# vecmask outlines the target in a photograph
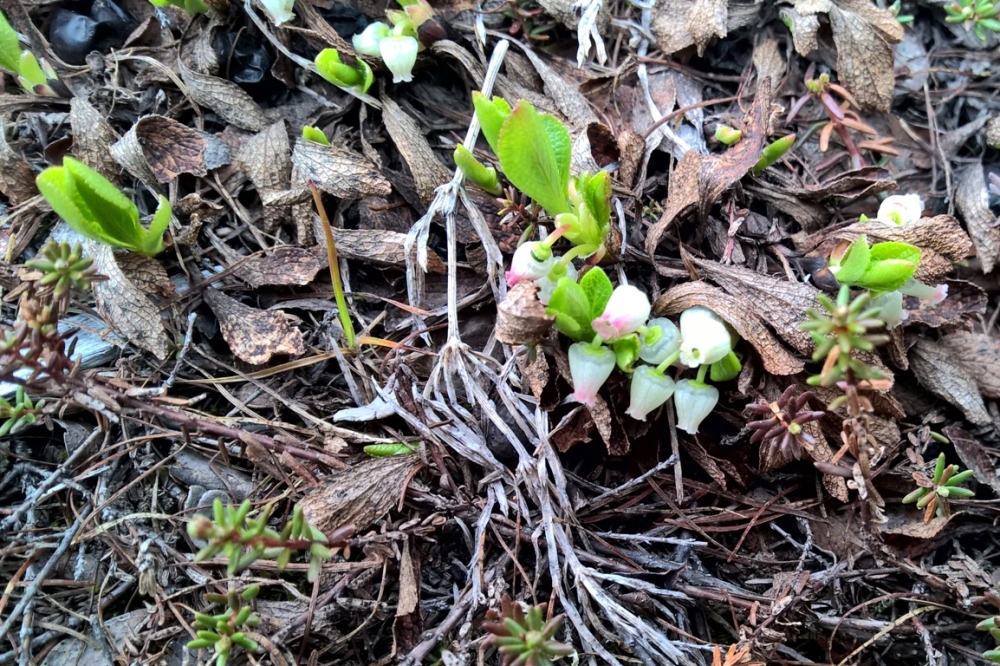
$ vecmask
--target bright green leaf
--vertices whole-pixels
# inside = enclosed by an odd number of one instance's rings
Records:
[[[571,147],[571,139],[565,126],[554,117],[538,113],[530,103],[523,100],[518,103],[501,128],[497,153],[503,172],[514,186],[539,204],[552,216],[571,211],[568,200],[569,162]]]
[[[896,242],[877,243],[871,248],[868,266],[860,279],[854,283],[859,287],[877,291],[893,291],[902,287],[906,282],[912,278],[917,268],[921,255],[920,249],[912,245]]]
[[[615,288],[604,271],[599,267],[594,267],[581,278],[579,283],[590,305],[590,322],[601,316]]]
[[[456,148],[453,155],[455,163],[461,170],[467,179],[485,191],[494,195],[499,195],[503,192],[498,181],[496,170],[491,167],[487,167],[477,160],[475,156],[460,143]]]
[[[633,365],[639,356],[640,344],[639,338],[637,334],[632,334],[617,339],[611,344],[616,356],[616,364],[622,371],[631,372]]]
[[[587,295],[582,287],[575,281],[567,277],[562,277],[559,281],[550,299],[546,313],[557,317],[553,325],[558,331],[571,338],[578,341],[590,341],[596,336],[590,324],[592,320],[590,304]]]
[[[498,155],[499,136],[502,125],[511,112],[510,106],[503,98],[495,97],[491,100],[478,91],[473,93],[473,103],[476,115],[480,123],[483,134],[494,153]]]
[[[4,14],[0,11],[0,66],[12,73],[18,73],[18,66],[22,51],[17,34],[6,18]]]
[[[46,85],[48,80],[39,63],[34,54],[29,51],[23,51],[19,59],[18,66],[18,71],[19,77],[28,83],[30,88],[36,85]]]
[[[307,140],[324,145],[329,146],[330,144],[329,140],[321,130],[312,126],[304,126],[302,132],[302,137]]]
[[[834,272],[837,279],[841,284],[852,285],[863,276],[869,264],[870,250],[866,237],[862,235],[848,248],[840,261],[839,269]]]

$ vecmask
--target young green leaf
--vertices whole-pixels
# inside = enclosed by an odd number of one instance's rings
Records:
[[[584,289],[575,281],[567,277],[563,277],[559,281],[551,297],[546,311],[548,315],[557,317],[553,326],[566,336],[578,341],[591,341],[595,335],[590,323],[592,320],[590,303]]]
[[[12,27],[4,14],[0,11],[0,66],[12,73],[18,73],[19,69],[18,66],[22,51],[16,31]]]
[[[304,126],[302,132],[302,137],[307,140],[324,145],[329,146],[330,142],[321,130],[312,126]]]
[[[491,167],[487,167],[477,160],[475,156],[467,149],[459,143],[454,152],[454,162],[461,170],[467,179],[488,193],[495,195],[499,195],[503,192],[498,181],[496,170]]]
[[[145,232],[144,236],[142,253],[152,257],[158,254],[165,249],[163,242],[163,236],[167,229],[172,216],[172,208],[167,198],[160,194],[158,201],[158,205],[148,231]]]
[[[42,69],[35,55],[29,51],[24,51],[21,55],[18,62],[18,68],[19,80],[24,88],[31,90],[35,85],[47,85],[48,78]]]
[[[328,48],[321,51],[316,57],[314,63],[318,71],[326,80],[342,88],[354,89],[362,93],[366,93],[374,81],[374,74],[366,62],[359,58],[356,59],[357,67],[352,67],[343,63],[336,49]]]
[[[866,237],[862,235],[847,249],[840,260],[839,267],[834,273],[838,281],[842,284],[852,285],[863,276],[869,264],[870,250]]]
[[[581,278],[579,283],[585,294],[590,305],[590,320],[600,317],[612,295],[614,288],[604,270],[599,267],[594,267]]]
[[[893,291],[902,287],[915,274],[921,255],[920,249],[912,245],[898,242],[886,242],[877,244],[871,247],[869,262],[863,275],[855,284],[860,287],[875,291]]]
[[[615,353],[617,366],[624,372],[631,372],[634,364],[639,357],[640,345],[638,334],[632,334],[617,339],[611,345]]]
[[[502,125],[511,112],[510,106],[503,98],[495,97],[491,100],[477,90],[473,95],[473,103],[476,115],[480,123],[483,134],[494,153],[498,155],[499,136]]]
[[[568,198],[569,171],[571,147],[571,139],[565,126],[555,118],[546,114],[539,114],[530,103],[521,100],[501,126],[496,155],[506,176],[514,186],[538,203],[552,216],[571,211]]]

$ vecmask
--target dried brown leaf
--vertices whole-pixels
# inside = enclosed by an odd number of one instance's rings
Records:
[[[391,192],[391,185],[379,172],[374,165],[360,154],[339,146],[327,146],[308,140],[300,139],[296,141],[292,157],[292,163],[303,179],[314,183],[321,190],[338,197],[352,199],[375,195],[386,196]]]
[[[579,406],[563,417],[552,429],[549,435],[550,440],[559,452],[564,453],[568,451],[577,444],[591,441],[591,434],[595,428],[594,420],[588,410],[584,406]]]
[[[145,294],[154,294],[161,297],[170,298],[176,294],[176,289],[165,269],[155,258],[129,252],[115,255],[117,264],[127,278]]]
[[[928,339],[921,339],[912,347],[910,355],[911,367],[923,387],[938,397],[959,408],[970,422],[976,425],[987,425],[992,422],[974,379],[946,348]]]
[[[628,188],[632,188],[645,153],[645,141],[640,134],[631,130],[625,130],[618,137],[619,148],[621,156],[618,171],[620,182]]]
[[[971,315],[981,315],[985,313],[987,302],[987,294],[983,289],[972,283],[952,280],[948,282],[949,291],[945,300],[933,306],[930,301],[909,297],[904,298],[904,305],[908,313],[907,323],[921,323],[931,327],[936,328],[949,324],[960,324]]]
[[[747,307],[747,303],[703,282],[688,282],[673,287],[658,297],[653,306],[653,311],[657,314],[676,315],[691,307],[698,305],[711,309],[733,327],[739,335],[753,346],[760,356],[766,371],[776,375],[789,375],[798,373],[804,369],[804,362],[792,354],[779,342],[756,315]]]
[[[700,219],[704,219],[721,194],[744,176],[758,162],[767,138],[767,124],[771,108],[771,85],[769,79],[758,84],[755,98],[742,129],[743,137],[737,144],[719,155],[703,156],[691,150],[684,155],[671,177],[669,194],[662,216],[648,232],[645,247],[648,254],[652,257],[662,237],[672,223],[698,209]]]
[[[752,61],[760,79],[769,78],[772,86],[775,90],[787,71],[787,65],[779,47],[778,41],[773,37],[768,37],[754,47]]]
[[[545,306],[537,299],[538,287],[533,281],[522,280],[509,290],[505,298],[497,307],[497,322],[495,330],[496,339],[503,344],[520,345],[541,340],[552,326],[556,317],[545,314]]]
[[[755,312],[786,342],[800,353],[810,354],[816,346],[811,337],[798,326],[807,319],[806,310],[816,306],[817,289],[808,284],[779,279],[737,266],[728,266],[688,256],[687,260],[698,269],[699,273],[721,287],[730,295],[748,303],[753,303]]]
[[[720,485],[723,490],[727,490],[727,483],[726,476],[716,459],[711,456],[697,440],[696,438],[686,438],[683,445],[685,450],[704,471],[716,482]]]
[[[716,38],[724,38],[728,34],[727,25],[728,12],[727,8],[728,0],[694,0],[687,18],[685,29],[692,37],[699,57],[703,56],[708,45]]]
[[[1000,479],[997,475],[995,460],[991,450],[982,444],[971,434],[956,426],[946,426],[943,430],[943,434],[949,439],[963,464],[967,469],[971,469],[975,478],[980,482],[992,488],[1000,496]]]
[[[399,589],[393,628],[393,653],[398,654],[406,654],[420,642],[423,626],[423,620],[420,608],[420,562],[418,554],[413,556],[412,552],[420,552],[416,549],[411,549],[411,539],[405,539],[399,565]]]
[[[399,503],[409,479],[422,463],[418,455],[399,455],[382,458],[367,459],[343,471],[335,472],[323,479],[320,485],[308,493],[299,503],[309,523],[327,533],[347,524],[354,525],[356,532],[364,532]]]
[[[73,135],[73,150],[77,158],[117,185],[121,184],[120,167],[110,153],[110,149],[120,138],[101,113],[82,97],[74,97],[71,101],[70,121]]]
[[[270,190],[282,190],[289,187],[291,172],[290,146],[285,121],[280,120],[248,139],[238,153],[238,163],[259,191]]]
[[[20,155],[12,150],[6,140],[4,124],[0,121],[0,193],[9,198],[15,206],[36,196],[37,190],[35,183],[36,174],[28,162]]]
[[[204,299],[218,318],[222,335],[235,355],[245,362],[254,365],[260,365],[269,361],[273,354],[286,354],[294,356],[304,353],[304,344],[299,330],[289,325],[282,311],[271,311],[267,312],[245,305],[215,289],[207,289],[204,294]]]
[[[896,189],[897,185],[887,170],[881,167],[869,166],[842,173],[831,179],[814,186],[802,188],[790,183],[783,184],[782,188],[792,196],[799,197],[808,202],[825,202],[832,199],[849,200],[870,196],[891,190]]]
[[[441,162],[431,147],[420,125],[389,97],[382,95],[383,121],[390,136],[403,157],[414,180],[418,195],[424,204],[429,204],[434,197],[436,188],[451,180],[452,174]]]
[[[406,234],[392,231],[342,229],[338,228],[333,230],[335,241],[339,255],[349,259],[356,259],[371,263],[377,266],[406,268],[406,254],[405,250]],[[445,274],[445,267],[443,261],[432,249],[428,249],[428,273]]]
[[[973,378],[981,394],[988,398],[1000,398],[1000,344],[995,338],[984,334],[961,331],[943,337],[939,343]]]
[[[812,13],[803,12],[797,8],[783,6],[780,10],[780,15],[783,20],[790,24],[789,28],[792,34],[793,45],[797,53],[803,56],[807,56],[819,49],[818,36],[820,25],[819,17]]]
[[[920,539],[932,539],[938,536],[956,514],[952,514],[948,516],[937,516],[925,523],[921,512],[913,510],[911,506],[905,506],[901,509],[895,508],[887,512],[887,522],[880,526],[880,531],[885,534],[905,536]]]
[[[558,110],[569,122],[573,127],[581,129],[593,122],[599,121],[586,97],[580,92],[578,88],[536,54],[533,49],[528,48],[523,51],[538,73],[543,82],[545,96],[555,104]]]
[[[867,0],[835,0],[828,14],[837,50],[837,72],[841,81],[851,92],[862,108],[884,112],[889,112],[893,100],[895,80],[893,70],[894,55],[892,46],[903,39],[903,27],[887,10],[879,9]]]
[[[228,163],[230,159],[229,149],[223,142],[208,134],[194,129],[167,117],[153,115],[140,118],[130,131],[135,133],[145,159],[151,171],[159,183],[167,183],[185,173],[203,177],[208,171]]]
[[[715,35],[722,36],[756,22],[760,7],[760,3],[724,3],[718,0],[708,2],[685,0],[660,0],[653,5],[652,18],[650,26],[658,45],[665,55],[669,55],[696,44],[696,39],[703,40],[705,44]],[[719,5],[726,5],[723,21],[724,25],[719,24]],[[699,25],[694,18],[696,13],[704,18],[705,25]],[[692,31],[697,31],[698,37]]]
[[[262,131],[269,123],[260,108],[246,92],[236,84],[224,79],[194,71],[188,68],[181,59],[177,60],[182,79],[187,86],[190,97],[199,105],[213,110],[225,121],[240,128],[252,131]]]
[[[965,169],[958,175],[955,196],[955,203],[966,224],[985,273],[990,273],[1000,261],[1000,230],[994,226],[997,218],[989,209],[987,191],[982,164],[978,163]]]
[[[318,272],[327,265],[325,250],[322,254],[313,249],[308,249],[288,246],[274,248],[268,255],[256,256],[242,262],[234,268],[233,274],[255,288],[267,285],[305,285],[311,283]]]

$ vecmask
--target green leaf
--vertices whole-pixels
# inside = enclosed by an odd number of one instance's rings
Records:
[[[742,368],[741,362],[735,352],[731,351],[720,360],[710,365],[710,379],[714,382],[721,382],[730,381],[738,376]]]
[[[595,229],[589,231],[589,237],[585,242],[599,246],[604,242],[610,224],[611,208],[610,199],[612,187],[609,172],[601,171],[596,174],[583,173],[576,182],[582,198],[596,225]]]
[[[614,289],[612,283],[602,268],[594,267],[581,278],[579,283],[585,294],[590,306],[590,322],[602,315]]]
[[[594,338],[595,334],[591,326],[592,321],[590,303],[586,293],[581,285],[567,277],[562,277],[559,281],[550,299],[549,305],[546,309],[546,313],[557,318],[553,325],[558,331],[571,338],[578,341],[590,341]]]
[[[55,212],[71,227],[82,235],[97,241],[111,245],[118,246],[117,240],[106,233],[91,214],[89,210],[81,210],[73,195],[74,189],[70,183],[67,172],[61,167],[50,167],[41,173],[36,179],[36,185],[43,196],[52,207]]]
[[[511,112],[509,104],[502,97],[495,97],[491,100],[478,91],[473,93],[473,103],[476,115],[480,123],[483,134],[494,153],[498,155],[499,136],[502,125]]]
[[[144,230],[144,237],[142,253],[148,256],[154,256],[164,250],[163,236],[167,229],[172,216],[172,208],[167,198],[160,194],[159,199],[159,204],[157,208],[148,230]]]
[[[473,154],[460,143],[454,151],[454,162],[461,170],[468,180],[472,182],[485,191],[495,195],[500,195],[502,190],[499,184],[496,171],[492,167],[488,167],[479,162]]]
[[[870,250],[866,237],[862,235],[847,249],[839,264],[839,269],[834,272],[836,278],[841,284],[852,285],[863,276],[869,264]]]
[[[19,73],[18,66],[22,51],[16,31],[12,27],[4,14],[0,11],[0,66],[12,73]]]
[[[324,145],[329,146],[330,142],[322,131],[315,127],[311,126],[304,126],[302,132],[302,137],[307,140]]]
[[[920,249],[912,245],[898,242],[884,242],[872,246],[868,265],[861,278],[853,283],[859,287],[875,291],[893,291],[902,287],[906,282],[912,278],[918,266],[921,255]]]
[[[538,113],[530,103],[523,100],[518,103],[501,128],[497,153],[503,172],[514,186],[539,204],[552,216],[571,211],[568,198],[569,171],[571,140],[567,128],[554,117]]]
[[[639,358],[640,342],[637,334],[632,334],[616,339],[611,346],[615,353],[617,366],[624,372],[631,372],[635,361]]]
[[[119,240],[119,246],[134,249],[141,247],[145,233],[139,222],[139,214],[135,204],[108,180],[86,165],[70,157],[65,157],[63,163],[63,167],[68,175],[67,184],[72,186],[71,195],[77,203],[77,207],[87,215],[88,211],[93,222],[101,226],[106,234]]]
[[[314,63],[318,71],[326,80],[340,87],[355,89],[365,94],[373,81],[373,74],[369,66],[362,59],[356,59],[358,67],[352,67],[343,63],[336,49],[327,48],[321,51],[316,57]]]
[[[39,63],[34,54],[29,51],[24,51],[21,55],[18,62],[18,73],[20,78],[23,79],[32,87],[36,85],[43,85],[47,84],[48,78],[43,71]]]

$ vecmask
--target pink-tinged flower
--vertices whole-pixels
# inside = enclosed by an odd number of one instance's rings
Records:
[[[725,357],[732,349],[732,339],[724,321],[716,314],[703,306],[695,306],[684,311],[680,317],[680,332],[682,341],[680,347],[680,361],[685,365],[693,368],[714,363]]]
[[[594,347],[588,343],[575,343],[570,346],[568,354],[570,370],[574,391],[570,399],[592,408],[599,390],[616,366],[616,356],[612,350],[604,346]]]
[[[626,414],[640,421],[645,421],[648,414],[661,406],[673,395],[675,388],[675,382],[670,378],[659,372],[652,366],[642,365],[635,368],[630,385],[630,404]]]
[[[548,274],[556,262],[551,250],[538,241],[524,243],[517,248],[512,258],[510,270],[505,273],[506,280],[509,287],[512,287],[522,280],[535,280]]]
[[[648,298],[644,292],[631,285],[620,285],[613,292],[602,314],[592,321],[592,326],[596,333],[605,341],[610,341],[634,333],[645,324],[651,312],[651,308]]]
[[[877,220],[898,225],[907,225],[920,219],[923,211],[923,203],[919,195],[915,194],[907,195],[893,195],[886,198],[880,205],[877,216]]]
[[[910,279],[898,290],[904,295],[913,296],[928,301],[931,306],[941,303],[947,297],[948,291],[948,285],[944,284],[938,285],[933,287],[922,283],[914,279]]]
[[[659,365],[679,349],[681,341],[680,333],[675,323],[667,318],[660,317],[650,319],[646,327],[646,331],[640,338],[640,346],[639,355],[642,360],[653,365]]]
[[[677,428],[691,434],[697,434],[699,426],[704,419],[717,405],[719,398],[719,391],[716,387],[692,380],[685,379],[676,383],[675,391],[673,396],[675,408],[677,413]]]

